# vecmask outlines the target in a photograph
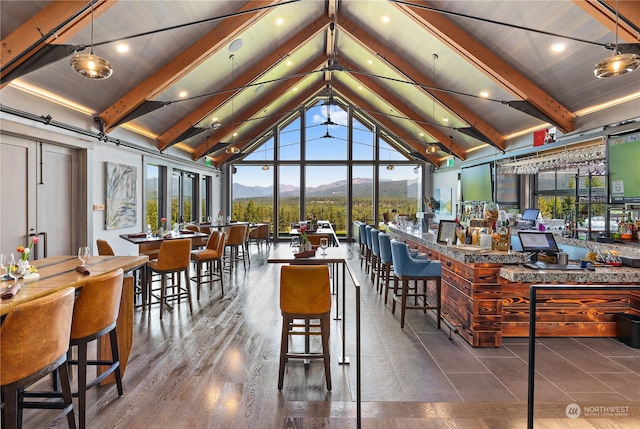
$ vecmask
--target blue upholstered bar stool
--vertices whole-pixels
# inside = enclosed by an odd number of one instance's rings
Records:
[[[378,238],[380,231],[375,228],[370,229],[371,247],[371,279],[375,284],[375,279],[376,275],[379,275],[379,260],[380,250]]]
[[[365,266],[365,273],[369,274],[369,271],[371,263],[371,249],[372,251],[371,245],[372,247],[371,240],[371,236],[370,232],[372,228],[374,227],[370,225],[366,225],[365,228],[366,243]]]
[[[436,310],[437,316],[437,327],[440,328],[441,310],[441,263],[437,261],[417,259],[412,257],[409,252],[407,245],[396,240],[391,240],[391,246],[394,275],[402,282],[401,291],[401,295],[398,295],[398,282],[396,281],[394,285],[394,290],[392,312],[395,313],[395,306],[396,302],[401,302],[401,328],[404,327],[405,314],[407,309]],[[436,290],[436,306],[430,305],[427,300],[427,286],[429,281],[435,282]],[[414,297],[414,306],[407,305],[407,297]],[[423,280],[423,291],[419,290],[418,280]],[[414,285],[410,286],[410,280],[414,280]],[[422,302],[420,305],[420,298]]]
[[[360,231],[361,249],[360,262],[361,260],[361,267],[362,269],[362,265],[366,260],[367,244],[366,223],[361,223],[359,226]]]
[[[388,290],[389,290],[392,273],[392,267],[393,265],[391,249],[391,240],[388,234],[381,232],[378,235],[380,253],[379,266],[379,273],[377,281],[376,290],[380,289],[380,294],[384,293],[385,306],[388,299]],[[384,285],[380,285],[381,278],[384,282]],[[394,276],[394,281],[398,280]]]

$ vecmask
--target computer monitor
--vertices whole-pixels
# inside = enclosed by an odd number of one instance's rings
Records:
[[[539,215],[540,211],[539,209],[525,209],[525,210],[522,216],[522,221],[535,222],[537,219]]]
[[[548,254],[558,253],[559,251],[553,232],[520,231],[518,233],[522,246],[523,252],[544,252]]]

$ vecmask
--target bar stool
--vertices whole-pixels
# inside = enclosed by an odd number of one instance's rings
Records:
[[[394,275],[402,281],[401,295],[398,295],[398,281],[395,282],[394,287],[392,314],[396,313],[395,312],[396,301],[401,303],[401,328],[404,328],[405,313],[407,309],[436,310],[437,314],[437,327],[440,328],[441,310],[441,263],[438,261],[425,260],[413,258],[410,254],[407,245],[396,240],[391,240],[391,246]],[[429,305],[427,301],[427,285],[430,280],[436,283],[436,306]],[[413,306],[407,305],[407,297],[414,297],[416,302]],[[417,280],[422,280],[423,286],[423,292],[419,293]],[[422,305],[418,305],[418,298],[422,298]],[[414,280],[414,287],[410,286],[409,281]]]
[[[278,389],[282,390],[285,366],[289,359],[323,359],[327,390],[331,390],[330,357],[329,341],[330,329],[331,294],[328,266],[324,265],[291,265],[281,267],[280,290],[280,307],[283,318],[278,383]],[[305,336],[305,352],[290,352],[289,347],[289,337],[294,335]],[[309,346],[309,338],[312,334],[321,336],[322,348],[322,353],[311,353]],[[319,319],[319,323],[311,322]]]
[[[380,251],[378,236],[380,231],[374,228],[372,228],[369,232],[371,240],[371,281],[375,284],[376,274],[379,278],[379,259]]]
[[[192,314],[192,305],[189,274],[189,268],[191,252],[191,241],[188,237],[184,239],[163,240],[157,260],[148,262],[147,265],[148,296],[157,298],[160,305],[160,318],[162,321],[164,308],[170,300],[175,300],[179,301],[182,297],[187,297],[190,311]],[[151,279],[154,272],[161,275],[160,295],[153,295],[152,283]],[[178,274],[177,284],[167,285],[167,274],[174,274]],[[182,286],[180,274],[184,273],[185,286]],[[172,293],[166,293],[169,287],[173,289]],[[149,310],[151,307],[151,302],[149,302]]]
[[[0,383],[3,400],[3,427],[7,429],[21,428],[23,408],[62,408],[70,428],[76,428],[69,378],[67,355],[69,347],[75,293],[73,288],[69,287],[49,295],[12,307],[0,327]],[[56,370],[60,371],[63,403],[58,404],[51,402],[24,402],[22,393],[26,387],[39,380],[45,375]]]
[[[380,254],[378,284],[376,290],[380,289],[380,294],[382,294],[384,289],[384,301],[386,306],[388,298],[388,291],[389,291],[393,265],[391,249],[391,240],[388,234],[382,232],[378,234],[378,238],[380,250]],[[384,285],[379,285],[381,279],[384,279]],[[394,282],[398,280],[394,277]]]
[[[370,225],[366,225],[365,227],[366,245],[365,268],[365,273],[368,274],[370,269],[372,256],[371,230],[374,228]]]
[[[246,264],[245,239],[247,234],[248,224],[235,224],[237,225],[232,225],[228,228],[228,232],[225,249],[228,248],[229,250],[225,257],[229,263],[229,268],[231,269],[235,266],[237,266],[237,261],[242,260],[245,270],[246,268]],[[241,251],[243,255],[239,255]]]
[[[84,429],[86,425],[87,390],[96,386],[108,376],[114,373],[118,395],[122,397],[123,391],[116,325],[120,306],[124,275],[121,268],[111,272],[92,278],[78,290],[73,311],[69,348],[67,353],[69,365],[78,365],[77,391],[72,394],[78,397],[79,428]],[[111,356],[110,360],[88,360],[89,343],[109,334]],[[60,392],[28,391],[23,393],[25,397],[58,397]],[[99,375],[87,383],[87,366],[98,367]],[[77,359],[71,359],[73,346],[77,348]]]
[[[195,280],[197,285],[197,300],[200,301],[201,284],[206,283],[211,284],[220,280],[222,296],[224,296],[224,292],[222,276],[222,257],[224,253],[225,239],[225,233],[221,231],[215,231],[211,233],[206,248],[191,251],[191,261],[196,262],[196,276],[190,279]],[[202,264],[208,264],[208,270],[204,274],[202,271]]]
[[[366,223],[362,223],[359,225],[360,239],[361,243],[360,248],[360,255],[361,269],[363,262],[366,262],[367,244]]]

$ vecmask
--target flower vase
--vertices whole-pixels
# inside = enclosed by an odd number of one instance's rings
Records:
[[[164,236],[164,228],[160,227],[159,229],[158,227],[157,235],[159,238],[163,238]]]
[[[312,249],[312,243],[310,241],[306,241],[305,244],[305,251],[311,251]]]

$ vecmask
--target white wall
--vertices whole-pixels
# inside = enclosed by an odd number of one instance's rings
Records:
[[[40,140],[77,149],[86,153],[86,157],[81,157],[87,165],[81,167],[81,171],[87,171],[86,187],[88,207],[79,210],[86,213],[89,225],[79,225],[77,229],[83,231],[82,236],[87,236],[87,244],[93,247],[93,253],[97,253],[95,242],[99,238],[107,240],[117,254],[127,255],[139,253],[137,247],[118,236],[121,234],[144,231],[144,171],[148,160],[167,167],[169,179],[172,169],[176,168],[212,176],[212,213],[217,213],[221,206],[220,195],[222,175],[216,174],[216,170],[205,166],[203,162],[193,162],[185,152],[175,148],[169,148],[162,156],[156,148],[153,140],[120,128],[109,134],[110,137],[122,140],[123,144],[118,145],[57,127],[3,112],[0,112],[0,145],[2,141],[2,134],[12,134],[35,140]],[[137,224],[133,227],[111,230],[105,230],[106,211],[94,210],[93,205],[106,205],[106,183],[105,162],[113,162],[137,167]],[[65,123],[93,132],[99,131],[90,115],[70,110],[56,104],[18,90],[10,86],[2,89],[2,101],[3,105],[39,116],[51,116],[53,121]],[[125,147],[128,142],[142,150]]]

